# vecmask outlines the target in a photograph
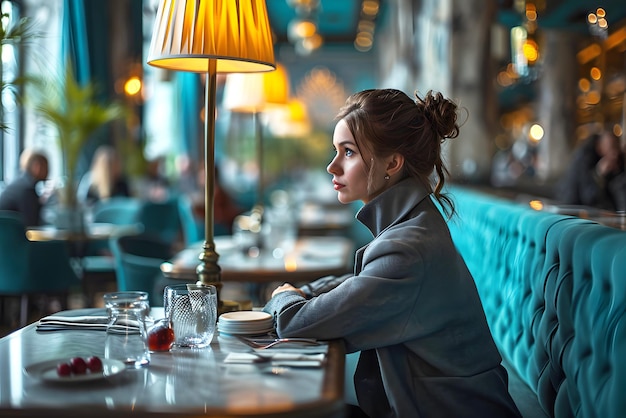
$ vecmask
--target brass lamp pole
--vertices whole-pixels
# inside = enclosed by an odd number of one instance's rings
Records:
[[[214,240],[215,117],[216,73],[242,73],[271,71],[275,69],[273,46],[265,0],[162,0],[158,7],[148,58],[148,64],[170,70],[206,73],[204,148],[205,172],[205,239],[197,270],[199,282],[221,288],[221,269],[218,263],[219,256],[216,250]]]

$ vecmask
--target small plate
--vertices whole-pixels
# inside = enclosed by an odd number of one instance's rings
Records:
[[[263,329],[253,330],[246,330],[228,329],[220,328],[218,324],[218,331],[222,334],[232,335],[251,336],[256,336],[265,335],[275,329],[272,327]]]
[[[73,374],[69,376],[58,376],[56,369],[58,364],[71,361],[68,359],[60,359],[41,362],[26,367],[25,371],[28,375],[46,382],[63,383],[71,383],[91,381],[104,379],[124,372],[126,368],[124,363],[118,360],[102,358],[103,369],[99,372],[88,372],[84,374]]]
[[[219,316],[219,320],[226,322],[246,323],[249,322],[261,321],[261,322],[265,321],[272,322],[272,316],[266,312],[258,311],[237,311],[225,313]]]

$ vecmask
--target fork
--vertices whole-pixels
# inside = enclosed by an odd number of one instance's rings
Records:
[[[306,338],[280,338],[272,340],[268,343],[259,343],[244,337],[238,336],[237,335],[237,339],[250,347],[258,350],[262,350],[270,348],[275,346],[279,344],[288,343],[297,343],[311,345],[319,345],[319,343],[316,339]]]

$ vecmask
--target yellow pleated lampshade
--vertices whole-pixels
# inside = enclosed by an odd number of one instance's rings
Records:
[[[275,67],[274,55],[271,31],[267,14],[265,0],[162,0],[158,8],[147,62],[151,65],[165,69],[203,73],[207,72],[210,60],[216,60],[216,73],[239,73],[272,71]]]

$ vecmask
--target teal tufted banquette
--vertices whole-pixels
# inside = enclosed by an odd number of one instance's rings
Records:
[[[495,197],[489,194],[459,187],[449,189],[459,215],[449,221],[452,237],[474,277],[492,332],[505,360],[534,393],[543,411],[552,417],[620,418],[626,415],[626,232],[604,226],[589,220],[533,210],[528,206]]]

